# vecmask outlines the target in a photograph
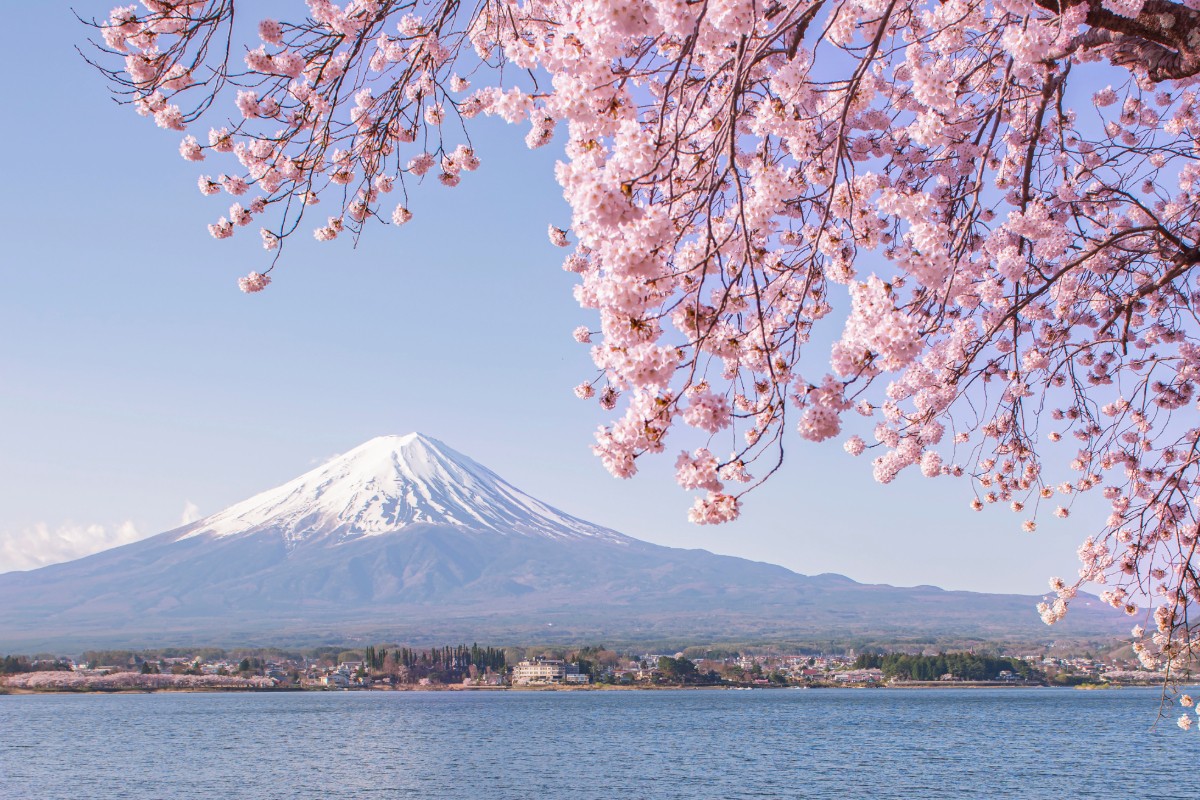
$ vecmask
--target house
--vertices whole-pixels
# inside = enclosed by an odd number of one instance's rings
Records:
[[[337,688],[348,688],[351,682],[349,678],[344,674],[340,672],[334,672],[321,678],[321,683],[326,686]]]
[[[878,683],[882,681],[882,670],[871,668],[873,669],[865,669],[853,670],[846,672],[835,673],[833,676],[834,682],[845,683]]]

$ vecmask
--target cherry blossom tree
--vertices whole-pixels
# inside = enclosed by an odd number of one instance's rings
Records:
[[[594,450],[615,477],[632,477],[642,456],[664,452],[672,428],[703,446],[676,451],[678,484],[699,493],[689,515],[702,525],[735,519],[744,495],[777,470],[790,430],[813,442],[840,439],[851,456],[872,451],[874,478],[886,484],[906,469],[969,480],[975,508],[1004,503],[1032,533],[1039,515],[1067,516],[1078,495],[1098,494],[1111,509],[1107,522],[1081,545],[1079,577],[1051,582],[1056,595],[1039,608],[1048,624],[1062,617],[1080,585],[1104,583],[1103,600],[1135,617],[1136,650],[1145,662],[1179,669],[1200,649],[1197,380],[1200,241],[1200,0],[483,0],[465,6],[454,0],[307,0],[291,21],[264,20],[244,29],[233,0],[147,0],[91,22],[97,34],[92,58],[120,98],[161,127],[182,133],[182,158],[215,164],[198,189],[233,203],[207,230],[220,240],[257,226],[267,254],[239,286],[256,293],[272,282],[290,236],[359,237],[373,223],[404,225],[423,178],[454,188],[480,165],[469,139],[471,118],[490,114],[523,126],[529,148],[566,140],[556,175],[573,213],[568,227],[549,226],[550,241],[571,250],[562,266],[579,276],[575,299],[599,318],[573,334],[590,349],[598,374],[574,389],[617,415],[597,432]],[[809,343],[823,325],[833,349]]]

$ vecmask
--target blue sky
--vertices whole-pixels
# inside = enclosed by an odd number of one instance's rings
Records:
[[[1041,594],[1050,575],[1074,575],[1074,550],[1088,530],[1085,514],[1061,522],[1044,515],[1037,535],[1020,533],[1020,517],[999,508],[974,514],[967,482],[906,475],[888,487],[873,483],[868,458],[852,459],[837,444],[803,445],[792,432],[785,467],[746,503],[743,519],[731,526],[702,529],[685,521],[690,500],[670,479],[679,440],[632,481],[612,480],[587,449],[603,413],[572,395],[572,386],[594,374],[586,348],[571,340],[572,328],[595,320],[571,298],[572,277],[558,268],[563,252],[547,243],[546,224],[566,226],[570,217],[552,173],[557,145],[532,153],[523,146],[524,130],[485,120],[472,135],[484,165],[454,190],[431,181],[414,192],[414,220],[402,229],[372,227],[358,247],[297,236],[268,290],[253,297],[237,291],[236,278],[267,263],[253,228],[220,243],[204,227],[226,212],[229,197],[203,198],[195,188],[197,174],[221,172],[221,163],[188,164],[177,156],[178,137],[110,101],[102,81],[72,49],[85,35],[65,3],[20,4],[7,11],[10,29],[40,32],[15,38],[0,53],[6,75],[24,74],[36,62],[38,81],[10,81],[5,91],[9,122],[0,129],[9,187],[1,201],[4,245],[0,262],[0,570],[23,568],[177,526],[185,515],[213,513],[379,434],[422,431],[477,459],[526,491],[564,510],[643,539],[779,563],[803,573],[837,572],[871,582]],[[106,15],[111,2],[75,4],[81,14]]]

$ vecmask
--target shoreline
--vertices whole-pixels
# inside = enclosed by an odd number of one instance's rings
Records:
[[[0,695],[97,695],[180,693],[288,693],[311,692],[319,693],[364,692],[481,692],[485,693],[508,692],[524,693],[706,691],[760,691],[845,689],[864,690],[910,690],[929,691],[963,689],[979,690],[994,689],[1037,689],[1108,690],[1128,688],[1154,688],[1148,684],[1108,684],[1073,686],[1054,686],[1047,684],[1014,684],[1010,682],[970,681],[955,682],[943,681],[918,682],[913,681],[893,684],[874,684],[783,686],[675,685],[505,686],[472,686],[454,685],[334,688],[322,687],[172,687],[150,688],[127,687],[117,688],[33,688],[0,686]]]

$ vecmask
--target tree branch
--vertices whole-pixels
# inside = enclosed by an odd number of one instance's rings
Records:
[[[1200,73],[1200,12],[1169,0],[1147,0],[1139,15],[1132,20],[1104,9],[1097,1],[1090,4],[1086,20],[1091,29],[1076,39],[1074,46],[1080,49],[1103,51],[1115,65],[1143,68],[1150,80],[1158,82],[1189,77]],[[1038,6],[1058,13],[1085,3],[1090,0],[1035,0]]]

